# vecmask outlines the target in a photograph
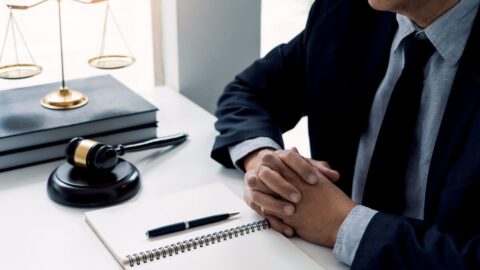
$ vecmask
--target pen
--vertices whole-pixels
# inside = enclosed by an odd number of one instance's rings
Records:
[[[189,229],[192,228],[217,222],[228,219],[229,218],[237,215],[240,213],[229,213],[210,216],[197,219],[189,221],[181,222],[169,225],[164,226],[150,230],[146,231],[146,237],[150,238],[171,233]]]

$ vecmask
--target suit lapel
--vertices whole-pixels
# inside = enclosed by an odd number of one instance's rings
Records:
[[[451,166],[466,135],[469,130],[468,128],[472,120],[473,113],[477,111],[480,104],[480,54],[478,50],[480,46],[480,13],[478,13],[463,55],[460,61],[457,73],[445,111],[435,146],[430,167],[427,185],[425,208],[425,219],[432,221],[436,215],[436,211],[440,197],[441,190],[444,185],[448,170]]]

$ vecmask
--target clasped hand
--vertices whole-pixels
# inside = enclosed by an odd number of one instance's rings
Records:
[[[313,243],[329,247],[334,246],[340,226],[355,204],[349,197],[334,184],[340,177],[338,172],[330,168],[329,163],[303,158],[294,147],[292,150],[281,150],[263,149],[250,154],[244,161],[246,172],[244,179],[245,188],[244,199],[250,207],[266,218],[274,229],[289,237],[296,235]]]

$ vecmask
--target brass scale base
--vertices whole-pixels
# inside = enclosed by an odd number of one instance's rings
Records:
[[[58,90],[50,93],[41,100],[41,105],[49,109],[58,110],[74,109],[82,106],[88,103],[88,98],[80,92],[72,90],[67,87],[62,87]],[[15,65],[4,66],[0,67],[0,78],[7,79],[21,79],[31,77],[38,74],[43,70],[40,66],[29,64],[17,64]],[[96,57],[89,60],[89,64],[95,68],[104,69],[116,69],[126,67],[135,63],[135,58],[130,56],[118,55],[108,55],[104,56]]]
[[[71,90],[67,88],[62,88],[58,90],[50,93],[45,96],[41,101],[41,105],[45,107],[50,109],[59,110],[72,109],[80,107],[88,103],[88,99],[86,96],[79,92]]]

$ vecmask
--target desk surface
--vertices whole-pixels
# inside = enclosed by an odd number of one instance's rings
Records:
[[[46,186],[47,178],[52,170],[62,162],[58,161],[21,169],[0,173],[0,268],[8,270],[17,269],[27,270],[34,269],[54,270],[59,269],[121,269],[112,256],[98,239],[85,222],[83,213],[88,210],[65,207],[54,203],[47,197]],[[138,195],[129,201],[146,200],[176,191],[202,185],[210,182],[221,181],[237,195],[242,196],[243,188],[242,175],[236,171],[225,169],[209,158],[210,150],[216,133],[213,127],[214,117],[176,92],[166,88],[158,88],[141,94],[160,108],[158,116],[159,126],[158,135],[165,135],[180,132],[190,133],[189,141],[176,148],[168,150],[150,150],[139,153],[126,154],[126,159],[134,163],[142,173],[142,188]],[[334,258],[330,249],[317,246],[298,239],[293,239],[295,244],[326,269],[342,269],[347,268]]]

